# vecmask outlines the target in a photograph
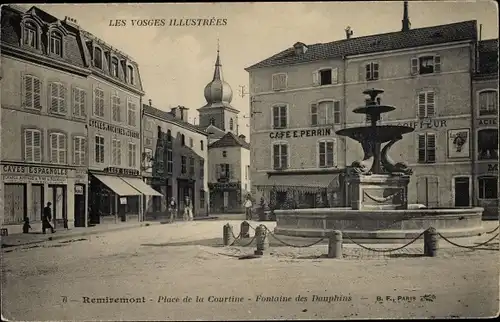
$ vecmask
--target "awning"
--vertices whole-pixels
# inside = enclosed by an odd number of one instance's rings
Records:
[[[94,178],[95,177],[115,193],[120,196],[139,196],[143,194],[135,189],[126,182],[119,178],[120,177],[113,176],[101,175],[93,174]]]
[[[340,189],[340,174],[311,174],[295,175],[292,174],[288,175],[275,175],[268,178],[264,184],[255,184],[258,189],[266,190],[274,188],[278,191],[286,191],[291,189],[309,192],[317,192],[318,190],[325,189],[335,191]]]
[[[163,195],[155,190],[143,181],[141,179],[135,178],[129,178],[121,177],[120,179],[124,181],[131,186],[142,193],[143,194],[149,196],[163,196]]]

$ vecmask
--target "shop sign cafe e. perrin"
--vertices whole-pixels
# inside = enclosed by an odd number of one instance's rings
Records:
[[[313,137],[332,136],[332,128],[317,128],[315,129],[290,130],[284,131],[277,131],[269,133],[269,137],[272,139],[296,138],[309,137]]]

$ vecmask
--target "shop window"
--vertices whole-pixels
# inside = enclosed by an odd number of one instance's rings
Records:
[[[487,176],[483,177],[479,177],[478,180],[479,192],[478,190],[479,195],[479,199],[497,199],[499,198],[498,193],[498,177],[494,176]]]
[[[498,160],[498,129],[483,129],[478,131],[478,160]]]

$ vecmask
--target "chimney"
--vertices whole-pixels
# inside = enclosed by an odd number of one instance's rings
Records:
[[[177,107],[173,107],[175,108],[171,108],[170,113],[175,117],[177,117]]]
[[[246,136],[242,134],[238,136],[240,137],[239,138],[244,141],[246,140]]]
[[[402,24],[402,31],[409,31],[411,26],[410,19],[409,21],[408,5],[408,1],[406,0],[404,2],[404,8]]]
[[[152,107],[152,101],[150,98],[148,101],[150,107]]]
[[[350,26],[347,26],[345,30],[346,35],[346,39],[350,39],[353,34],[353,32]]]
[[[293,45],[294,49],[296,55],[300,55],[305,53],[306,52],[308,48],[307,47],[304,43],[300,42],[298,42]]]
[[[77,20],[73,18],[66,16],[65,15],[64,22],[65,23],[73,27],[79,29],[80,25],[79,27]]]
[[[180,120],[187,122],[188,122],[188,111],[187,113],[188,108],[179,105],[177,108],[178,108],[179,112],[179,116]]]

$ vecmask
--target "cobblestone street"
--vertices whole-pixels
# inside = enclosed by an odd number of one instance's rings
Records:
[[[305,248],[286,247],[270,238],[270,250],[261,258],[241,260],[239,256],[253,254],[255,242],[247,247],[237,246],[248,243],[251,239],[245,239],[229,247],[222,247],[222,227],[227,221],[205,221],[153,226],[9,248],[2,250],[2,310],[4,317],[13,320],[196,320],[308,319],[379,318],[484,317],[497,315],[498,309],[499,280],[498,259],[498,239],[476,251],[449,246],[443,242],[437,258],[422,257],[423,250],[421,240],[401,250],[390,253],[371,252],[350,243],[343,246],[344,259],[328,259],[323,256],[327,251],[327,244],[320,244]],[[457,243],[468,245],[485,241],[493,235],[485,235],[470,239],[453,239]],[[377,248],[393,248],[400,245],[368,245]],[[242,221],[231,221],[236,234]],[[291,244],[299,245],[298,239],[286,239]],[[182,302],[186,296],[193,298],[190,302]],[[265,223],[271,230],[275,223]],[[251,222],[253,228],[259,223]]]

